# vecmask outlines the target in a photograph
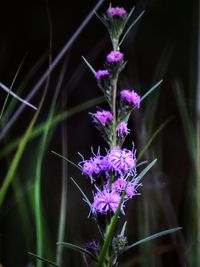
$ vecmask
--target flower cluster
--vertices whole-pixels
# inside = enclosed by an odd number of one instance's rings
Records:
[[[106,12],[105,18],[109,26],[108,29],[113,42],[113,50],[106,56],[105,67],[98,70],[95,74],[98,86],[102,89],[104,93],[110,108],[110,110],[101,109],[92,114],[92,120],[107,142],[110,148],[106,150],[106,155],[102,156],[99,152],[95,156],[94,152],[92,157],[79,163],[83,174],[89,177],[93,185],[94,184],[96,193],[93,193],[93,200],[90,206],[92,213],[106,215],[115,213],[120,201],[123,191],[124,193],[124,199],[121,206],[121,211],[124,215],[125,202],[129,199],[133,198],[137,193],[136,172],[136,154],[135,150],[130,150],[122,147],[123,142],[130,131],[124,118],[127,116],[127,109],[122,106],[140,107],[140,97],[135,91],[126,89],[121,90],[118,100],[117,93],[117,80],[119,75],[123,68],[124,55],[119,48],[119,39],[122,32],[127,14],[126,9],[119,7],[109,7]],[[115,25],[116,20],[118,24]]]
[[[123,60],[124,54],[119,51],[111,51],[107,56],[107,61],[110,63],[117,63]]]
[[[98,188],[98,192],[94,195],[94,201],[91,208],[93,212],[98,212],[102,214],[105,214],[109,212],[115,212],[117,207],[118,207],[122,192],[125,190],[125,200],[132,198],[136,193],[136,189],[137,185],[135,184],[136,168],[136,162],[135,153],[127,149],[115,148],[109,150],[105,156],[101,156],[99,153],[95,155],[88,160],[83,160],[79,165],[81,166],[83,174],[89,176],[92,182],[96,184],[96,188]],[[111,177],[115,177],[113,181],[111,181]],[[123,212],[124,202],[121,211]]]
[[[109,75],[109,71],[107,70],[99,70],[95,73],[97,74],[95,75],[97,80],[99,81],[100,80],[103,78],[110,76]]]
[[[140,108],[141,97],[133,90],[129,90],[125,89],[120,92],[121,99],[127,103],[127,104],[132,105],[138,108]]]
[[[105,126],[107,123],[112,121],[113,120],[113,116],[111,112],[106,110],[100,110],[102,111],[98,111],[94,114],[93,115],[93,122],[97,124],[101,123],[101,124]]]
[[[127,89],[118,90],[118,78],[125,66],[124,55],[120,50],[120,39],[122,35],[129,17],[129,15],[125,9],[121,7],[109,7],[102,19],[108,30],[112,43],[113,49],[105,56],[104,66],[95,72],[91,69],[95,77],[98,86],[103,92],[109,108],[96,110],[92,115],[92,121],[107,143],[108,147],[104,149],[104,155],[100,154],[100,147],[96,155],[92,150],[93,154],[89,159],[83,159],[79,164],[83,174],[89,178],[93,187],[92,200],[84,198],[90,207],[90,213],[97,223],[100,229],[104,232],[112,217],[118,209],[121,214],[125,215],[125,205],[127,201],[138,195],[138,188],[141,184],[138,183],[136,168],[137,164],[135,148],[131,150],[123,147],[126,136],[131,133],[128,127],[128,119],[131,112],[135,107],[140,108],[141,97],[133,90]],[[113,238],[112,249],[115,258],[124,247],[127,241],[123,235],[119,235]],[[100,247],[93,241],[89,241],[86,245],[86,249],[94,255],[98,255]],[[108,266],[116,266],[114,263]]]
[[[116,8],[110,7],[109,7],[106,12],[108,16],[115,17],[115,16],[118,17],[122,17],[126,15],[127,13],[125,9],[120,7],[114,7]]]
[[[82,161],[78,164],[82,172],[82,174],[89,178],[93,187],[90,197],[87,197],[80,187],[77,185],[83,196],[84,201],[89,205],[90,209],[89,215],[94,219],[101,236],[101,240],[99,244],[92,240],[88,241],[83,249],[75,245],[74,248],[88,255],[97,262],[97,266],[104,266],[115,267],[119,266],[119,256],[133,246],[131,245],[127,246],[128,241],[125,235],[126,225],[126,220],[119,233],[116,227],[117,220],[122,217],[120,213],[125,216],[126,202],[138,195],[138,188],[142,185],[140,181],[144,175],[153,165],[155,161],[151,163],[138,175],[136,169],[139,164],[137,164],[136,151],[134,147],[130,150],[124,146],[125,140],[130,131],[128,127],[128,120],[132,112],[135,108],[139,109],[143,98],[133,89],[118,89],[118,81],[120,74],[125,68],[126,62],[124,58],[124,54],[120,51],[120,47],[127,34],[135,23],[137,19],[132,23],[127,24],[133,12],[134,8],[129,13],[122,7],[114,7],[110,6],[105,13],[100,19],[107,28],[112,44],[112,49],[105,58],[103,67],[97,71],[85,60],[96,79],[97,84],[103,93],[108,107],[105,109],[99,109],[94,113],[90,113],[92,118],[92,122],[99,131],[106,142],[107,147],[104,148],[104,156],[100,151],[100,145],[96,154],[92,151],[92,155],[89,159],[85,159],[82,155]],[[146,95],[153,89],[150,90]]]

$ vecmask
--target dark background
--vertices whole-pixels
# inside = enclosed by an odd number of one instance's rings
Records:
[[[129,10],[136,4],[135,16],[145,9],[146,11],[143,17],[130,33],[122,47],[128,62],[127,67],[122,75],[120,86],[130,86],[143,94],[158,80],[165,79],[159,90],[159,98],[157,99],[156,114],[153,124],[154,130],[166,119],[173,116],[171,123],[162,133],[154,147],[150,149],[147,159],[155,158],[158,154],[162,157],[158,163],[157,170],[144,181],[144,188],[141,195],[136,200],[136,204],[129,203],[127,216],[134,229],[140,229],[138,219],[133,219],[143,210],[148,209],[147,215],[156,217],[155,226],[149,217],[151,233],[180,225],[185,227],[182,232],[173,243],[172,249],[162,253],[162,244],[158,254],[161,260],[154,265],[152,258],[146,266],[190,266],[185,257],[185,247],[190,240],[186,240],[187,225],[188,191],[188,177],[191,163],[189,157],[178,108],[173,91],[174,81],[179,81],[183,88],[188,107],[194,115],[194,84],[196,80],[197,14],[197,1],[176,0],[172,1],[158,0],[134,1],[113,1],[113,5],[122,5]],[[9,87],[21,60],[26,57],[17,79],[13,90],[18,87],[21,81],[38,59],[44,56],[45,60],[21,94],[24,98],[39,78],[48,67],[47,55],[49,47],[49,27],[46,1],[1,1],[0,30],[0,81]],[[98,145],[105,146],[92,124],[86,110],[58,125],[54,131],[43,162],[42,194],[43,206],[50,234],[51,250],[55,252],[55,245],[57,238],[62,169],[60,158],[53,157],[50,151],[54,150],[61,154],[61,136],[62,127],[67,127],[66,144],[68,157],[75,162],[80,161],[79,152],[87,158],[91,154],[90,147],[97,149]],[[62,92],[58,100],[57,110],[62,111],[101,95],[91,74],[83,63],[81,58],[83,54],[96,69],[100,68],[105,57],[111,47],[108,36],[104,27],[97,18],[93,18],[75,42],[65,57],[68,63],[62,88]],[[8,267],[27,266],[30,259],[25,252],[29,251],[35,252],[35,235],[34,216],[30,213],[29,233],[24,235],[12,189],[10,189],[1,212],[0,225],[1,236],[0,255],[3,263]],[[97,1],[60,1],[49,1],[49,9],[52,26],[52,56],[55,57],[83,20]],[[95,225],[87,218],[88,210],[73,184],[69,181],[68,190],[68,200],[66,240],[76,243],[82,243],[95,235]],[[148,118],[144,103],[140,112],[136,112],[130,122],[130,128],[134,130],[127,142],[129,146],[134,138],[139,152],[143,146],[148,135],[143,129],[148,126]],[[36,138],[28,145],[17,173],[22,183],[29,179],[34,166],[30,167],[33,159],[34,153],[40,138]],[[5,139],[1,141],[2,147],[23,133],[34,113],[31,109],[26,108],[15,124],[10,130]],[[60,63],[52,74],[46,99],[37,123],[44,121],[50,106],[61,67]],[[81,179],[80,183],[89,194],[89,182],[71,167],[68,167],[68,175]],[[67,266],[80,266],[76,252],[65,255]],[[7,159],[2,160],[1,166],[1,179],[3,179],[13,155],[12,152]],[[30,102],[38,106],[44,86]],[[130,239],[137,239],[136,231],[129,229]],[[100,13],[106,9],[110,1],[105,1],[99,12]],[[149,204],[158,206],[156,215],[151,215],[151,209],[156,212]],[[159,189],[153,188],[157,180],[161,181]],[[0,102],[4,101],[6,95],[2,90]],[[132,266],[143,266],[139,259]],[[165,238],[164,243],[171,242],[171,238]],[[150,116],[152,106],[148,106]],[[159,197],[156,190],[161,191]],[[93,106],[89,111],[95,111]],[[154,95],[149,100],[153,101]],[[142,202],[141,198],[147,198]]]

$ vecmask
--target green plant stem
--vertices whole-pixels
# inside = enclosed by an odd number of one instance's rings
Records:
[[[115,147],[116,147],[116,103],[117,87],[117,76],[114,80],[113,78],[113,90],[112,105],[113,120],[112,131],[112,148]]]
[[[198,251],[197,256],[198,258],[197,263],[199,267],[200,261],[200,256],[199,254],[200,248],[199,244],[200,240],[200,119],[198,119],[197,124],[197,151],[196,164],[196,168],[197,186],[196,196],[197,198],[197,233],[198,247]]]
[[[197,54],[198,59],[197,64],[197,83],[196,102],[196,130],[197,128],[196,137],[197,144],[196,153],[196,188],[197,186],[196,192],[197,214],[197,259],[196,266],[200,266],[200,218],[200,77],[199,73],[200,67],[200,31],[199,33],[200,27],[200,1],[198,1],[198,35]]]
[[[67,208],[67,184],[68,186],[67,179],[67,161],[66,163],[63,159],[62,164],[62,190],[61,197],[60,212],[59,225],[58,238],[58,242],[62,242],[64,241],[65,233],[66,220]],[[66,158],[67,156],[67,151],[66,153],[67,145],[67,128],[66,123],[64,123],[62,129],[62,153]],[[62,264],[63,250],[63,246],[57,246],[56,258],[56,262],[59,266],[60,265]],[[64,93],[63,96],[63,101],[62,105],[64,106],[64,102],[66,99]]]

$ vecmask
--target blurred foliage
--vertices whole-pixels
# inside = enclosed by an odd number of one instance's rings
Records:
[[[143,102],[141,111],[135,113],[130,124],[134,131],[127,141],[127,146],[134,140],[141,161],[158,158],[157,165],[143,181],[142,193],[127,206],[127,228],[130,244],[154,233],[180,225],[184,229],[174,235],[143,244],[122,257],[123,266],[161,267],[170,266],[185,266],[198,267],[198,224],[197,215],[200,214],[198,203],[199,189],[198,184],[199,179],[197,171],[199,150],[197,142],[199,136],[196,115],[197,76],[199,72],[197,68],[197,19],[198,1],[191,2],[176,0],[172,2],[160,0],[144,1],[132,1],[117,1],[118,5],[125,5],[130,9],[136,2],[136,13],[146,10],[145,14],[139,23],[124,41],[123,48],[126,52],[129,63],[122,76],[120,87],[132,87],[144,94],[148,88],[159,80],[164,79],[162,86]],[[26,144],[0,211],[0,259],[5,266],[14,267],[32,266],[35,262],[28,252],[37,253],[37,244],[36,201],[42,210],[43,259],[49,259],[52,263],[56,262],[56,245],[58,233],[62,178],[62,160],[51,153],[51,149],[61,154],[62,148],[61,122],[67,126],[67,145],[65,149],[69,159],[77,163],[80,159],[77,152],[89,155],[91,146],[97,148],[100,142],[105,145],[91,125],[87,112],[102,103],[101,93],[97,88],[94,80],[81,59],[83,54],[97,70],[101,64],[109,45],[105,31],[96,17],[88,24],[68,53],[68,62],[64,75],[59,64],[52,74],[47,96],[35,125],[27,138],[25,132],[34,115],[34,111],[26,108],[1,143],[0,157],[1,161],[1,183],[5,182],[6,173],[11,170],[13,159],[21,141],[26,137]],[[1,40],[0,51],[0,81],[9,86],[23,57],[27,54],[13,85],[13,91],[24,98],[48,67],[48,28],[45,1],[4,1],[1,8],[3,12],[0,21]],[[49,1],[53,30],[53,59],[92,8],[93,2],[86,4],[82,1],[68,4],[64,1]],[[82,245],[89,239],[98,236],[95,225],[87,219],[88,211],[77,188],[68,180],[66,231],[65,241]],[[9,95],[1,121],[1,131],[5,126],[20,103]],[[63,257],[63,266],[84,266],[84,258],[75,252],[65,250]],[[74,176],[86,193],[90,192],[89,184],[74,167],[68,164],[68,177]],[[39,176],[41,195],[40,199],[33,193]],[[42,88],[32,102],[37,106],[41,98],[44,88]],[[1,108],[6,98],[5,92],[1,91]],[[62,93],[56,93],[59,86]],[[62,76],[61,84],[57,81]],[[90,47],[90,53],[86,54]]]

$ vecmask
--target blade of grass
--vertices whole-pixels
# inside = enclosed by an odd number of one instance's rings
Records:
[[[105,101],[104,97],[100,97],[85,102],[72,108],[53,117],[50,126],[52,127],[56,125],[62,121],[69,118],[74,115],[89,108],[101,103]],[[22,136],[21,136],[11,143],[7,145],[6,146],[6,147],[1,149],[0,154],[0,158],[4,157],[5,156],[9,153],[13,151],[19,144],[22,138]],[[46,123],[42,123],[34,129],[33,130],[30,134],[28,138],[28,142],[29,141],[43,133],[46,126]]]
[[[27,87],[31,79],[35,76],[36,76],[37,72],[42,65],[45,61],[47,58],[46,52],[45,55],[41,56],[41,57],[31,68],[28,72],[23,78],[23,79],[20,83],[17,89],[16,93],[17,95],[21,95],[22,91]],[[9,117],[10,117],[12,113],[15,109],[18,102],[14,100],[16,99],[15,98],[11,98],[4,113],[4,115],[2,119],[5,122],[7,122]],[[7,138],[7,135],[6,136]]]
[[[172,40],[169,40],[168,44],[165,46],[159,59],[154,73],[153,82],[158,80],[161,77],[165,77],[166,72],[168,68],[174,47],[175,46]],[[152,133],[154,122],[155,122],[156,112],[158,105],[159,96],[161,92],[160,90],[153,96],[147,98],[144,114],[145,123],[147,130],[147,136],[150,136]]]
[[[42,207],[41,190],[42,167],[43,160],[45,153],[45,151],[49,142],[50,138],[49,132],[52,119],[57,99],[62,83],[65,71],[65,63],[62,69],[59,81],[58,82],[53,99],[52,103],[47,120],[45,124],[45,128],[41,140],[38,151],[38,155],[36,165],[36,175],[34,185],[34,196],[35,210],[36,232],[36,250],[38,255],[43,255],[43,245],[44,241],[43,224],[43,219],[42,221],[43,215]],[[49,85],[50,79],[51,70],[52,56],[52,24],[48,1],[46,1],[46,8],[48,20],[49,28],[49,74],[46,83],[46,92]],[[42,262],[38,260],[37,263],[37,267],[43,267]]]
[[[81,193],[83,197],[90,207],[91,205],[91,204],[85,193],[83,191],[73,178],[71,176],[70,180],[71,179],[73,183],[74,183]]]
[[[47,264],[47,265],[56,267],[60,267],[60,266],[53,262],[43,258],[37,255],[30,252],[27,253],[31,256],[32,256],[37,259]]]
[[[16,94],[10,89],[12,88],[9,88],[2,83],[0,81],[0,87],[8,93],[8,97],[10,95],[12,96],[24,104],[30,107],[35,110],[37,110],[37,107],[36,107],[27,101],[23,99]]]
[[[143,101],[146,97],[147,99],[147,95],[148,96],[156,89],[160,86],[163,81],[164,80],[161,80],[154,85],[141,97],[141,101]]]
[[[145,12],[146,11],[142,11],[138,16],[131,24],[123,36],[119,44],[120,47],[121,45],[130,31],[133,27],[141,18]]]
[[[167,230],[162,231],[158,233],[152,235],[136,242],[131,245],[127,246],[121,253],[122,254],[132,248],[143,243],[147,242],[160,237],[173,233],[182,229],[182,227],[178,227],[174,228]]]
[[[70,243],[64,242],[57,242],[56,244],[59,246],[63,246],[67,248],[72,249],[85,254],[89,256],[95,261],[97,262],[97,257],[91,253],[87,250],[81,247]]]
[[[173,118],[168,118],[165,122],[161,124],[158,128],[152,135],[147,142],[142,150],[139,154],[137,158],[138,161],[142,158],[145,153],[155,139],[158,135],[168,124],[172,119]]]
[[[63,242],[65,239],[65,231],[67,212],[67,203],[68,183],[68,179],[67,172],[68,168],[67,164],[63,161],[62,162],[62,187],[60,209],[59,223],[58,232],[58,236],[57,238],[58,242]],[[62,154],[66,156],[67,158],[67,127],[66,122],[64,123],[63,121],[62,128]],[[56,263],[60,265],[61,263],[62,265],[63,253],[63,247],[61,246],[57,246],[56,251]],[[66,90],[63,90],[62,99],[62,103],[61,103],[63,108],[65,107],[66,95]]]
[[[193,161],[194,163],[196,160],[196,150],[197,146],[195,138],[194,139],[195,134],[195,130],[191,121],[189,115],[184,99],[183,91],[179,82],[177,81],[174,82],[173,91],[174,93],[176,98],[180,113],[184,129],[188,150]]]
[[[10,88],[9,92],[8,92],[2,108],[0,115],[0,121],[2,117],[7,103],[9,98],[10,92],[12,89],[15,82],[20,71],[25,60],[25,58],[27,54],[26,53],[20,64],[15,74],[10,87],[9,90]]]
[[[142,172],[138,175],[136,179],[136,183],[139,183],[140,181],[149,170],[154,166],[157,161],[157,159],[154,159]]]
[[[93,74],[94,75],[96,75],[96,71],[95,70],[91,65],[86,59],[83,55],[82,58],[87,66],[91,71]]]
[[[65,161],[66,161],[71,164],[71,165],[75,167],[79,170],[82,171],[82,169],[76,164],[67,158],[62,155],[61,155],[54,151],[52,151],[50,152],[61,158]]]

